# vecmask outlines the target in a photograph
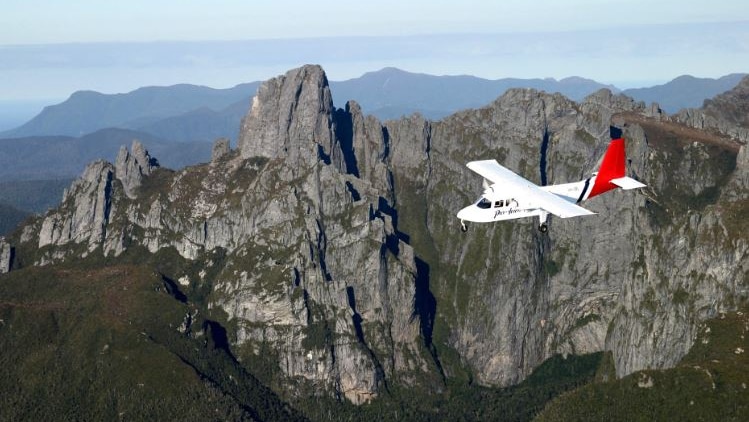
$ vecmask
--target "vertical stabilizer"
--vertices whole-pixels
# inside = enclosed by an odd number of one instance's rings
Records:
[[[587,197],[587,199],[614,189],[618,187],[617,183],[612,183],[613,180],[624,178],[626,172],[625,163],[626,157],[624,140],[621,136],[621,130],[614,131],[612,127],[612,139],[604,156],[593,186],[590,193]]]

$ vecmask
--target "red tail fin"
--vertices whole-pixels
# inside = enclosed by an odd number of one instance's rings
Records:
[[[612,139],[606,152],[594,183],[588,198],[601,194],[613,189],[618,187],[609,181],[625,176],[625,146],[623,137],[616,139]]]

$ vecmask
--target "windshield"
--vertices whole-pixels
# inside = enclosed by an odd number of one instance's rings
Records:
[[[491,202],[485,198],[483,197],[482,197],[477,204],[478,207],[483,209],[487,209],[491,207]]]

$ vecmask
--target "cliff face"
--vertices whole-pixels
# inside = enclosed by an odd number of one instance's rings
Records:
[[[700,321],[747,299],[747,238],[739,223],[746,214],[747,154],[730,136],[690,128],[627,98],[602,90],[578,104],[563,97],[530,90],[511,90],[485,108],[460,112],[436,123],[414,116],[384,123],[363,114],[355,102],[335,110],[323,70],[316,66],[305,66],[262,84],[243,123],[237,152],[219,144],[211,163],[174,172],[158,168],[140,144],[121,152],[115,165],[95,161],[67,191],[62,205],[13,240],[38,246],[37,266],[96,253],[115,258],[133,247],[143,247],[152,253],[172,248],[202,269],[195,274],[175,275],[183,286],[210,285],[209,307],[225,311],[233,328],[234,349],[240,359],[266,359],[277,369],[274,382],[290,391],[302,381],[360,404],[372,398],[393,381],[410,385],[470,371],[481,384],[506,385],[518,382],[552,354],[612,350],[618,375],[675,364],[691,346]],[[598,168],[612,122],[625,130],[630,174],[649,185],[641,192],[613,192],[585,203],[597,216],[567,220],[552,219],[548,235],[539,234],[532,220],[474,226],[463,235],[454,214],[481,191],[481,179],[464,167],[467,161],[491,157],[536,183],[560,183],[579,180]]]
[[[217,275],[212,281],[211,306],[222,308],[236,325],[236,343],[242,354],[258,355],[270,345],[273,359],[286,380],[305,379],[359,404],[377,395],[386,379],[397,373],[428,371],[421,352],[420,319],[414,308],[417,268],[412,248],[398,239],[387,203],[392,194],[388,183],[375,184],[347,173],[343,152],[337,140],[327,79],[319,67],[300,68],[263,85],[245,121],[238,152],[218,151],[211,163],[174,173],[152,166],[152,159],[137,141],[130,152],[123,147],[115,164],[93,162],[66,193],[62,207],[45,216],[35,237],[42,254],[39,265],[90,253],[100,247],[105,256],[119,256],[129,246],[141,245],[153,253],[173,246],[185,259],[196,260]],[[208,252],[222,250],[226,256],[219,269],[205,257]],[[178,277],[184,286],[205,281]],[[85,245],[85,252],[67,245]]]
[[[471,364],[479,381],[489,384],[512,384],[522,379],[544,359],[556,353],[577,353],[612,350],[619,376],[644,368],[660,368],[674,364],[691,346],[697,322],[727,308],[747,295],[747,238],[734,223],[736,213],[746,214],[746,202],[734,202],[721,192],[733,192],[746,164],[734,170],[737,144],[724,137],[686,128],[631,100],[602,91],[577,104],[556,95],[514,89],[485,109],[463,112],[429,125],[427,130],[410,131],[411,137],[427,132],[428,155],[419,167],[403,172],[393,165],[400,222],[417,222],[404,231],[428,233],[428,237],[413,246],[417,252],[432,250],[433,284],[441,322],[451,327],[443,339]],[[547,237],[534,232],[535,221],[478,225],[462,238],[455,235],[454,209],[475,199],[482,180],[462,168],[466,161],[493,156],[513,170],[536,182],[561,183],[582,178],[597,167],[606,144],[610,121],[622,125],[627,142],[628,172],[650,186],[641,192],[612,192],[584,204],[599,216],[567,220],[553,219]],[[397,142],[393,141],[394,156],[406,156]],[[420,202],[410,196],[413,188],[423,193]],[[746,197],[745,190],[740,189],[731,198]],[[408,139],[401,131],[396,139]]]

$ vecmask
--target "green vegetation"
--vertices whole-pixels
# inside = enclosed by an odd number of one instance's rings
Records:
[[[495,389],[475,384],[475,374],[454,348],[454,324],[466,324],[459,318],[471,314],[473,325],[492,320],[491,305],[478,299],[491,291],[484,280],[502,279],[508,291],[520,286],[536,305],[549,286],[543,282],[569,269],[578,257],[565,246],[550,250],[548,238],[538,239],[532,223],[473,227],[458,246],[451,245],[450,225],[458,230],[451,207],[467,198],[444,180],[433,180],[425,174],[423,183],[394,173],[397,212],[392,215],[402,236],[417,252],[417,295],[423,302],[435,301],[430,310],[417,314],[429,328],[421,327],[424,345],[421,351],[431,370],[396,374],[394,378],[378,379],[379,398],[357,407],[332,394],[328,387],[301,378],[285,379],[281,352],[274,343],[257,337],[301,339],[301,347],[310,351],[330,350],[345,341],[356,345],[354,336],[336,335],[328,309],[308,298],[304,287],[294,286],[291,266],[303,246],[274,241],[284,233],[275,226],[259,229],[265,243],[247,243],[228,258],[221,248],[186,261],[171,247],[152,253],[132,244],[120,258],[104,257],[98,249],[82,260],[41,268],[29,266],[53,249],[37,250],[33,242],[22,245],[12,273],[0,279],[0,420],[175,420],[442,420],[461,421],[522,420],[565,420],[744,419],[749,408],[746,390],[745,337],[749,322],[742,314],[732,314],[703,328],[698,342],[679,367],[665,371],[643,371],[616,381],[612,355],[601,353],[582,356],[553,356],[517,386]],[[229,158],[181,172],[160,169],[139,188],[141,214],[173,187],[178,191],[173,206],[187,222],[196,202],[214,186],[235,210],[247,197],[237,194],[263,183],[264,188],[284,187],[280,179],[263,171],[279,162],[257,157],[246,160],[229,175],[215,170],[230,167]],[[302,299],[310,313],[308,327],[297,329],[231,320],[216,303],[237,284],[215,282],[238,279],[231,273],[253,283],[242,293]],[[690,184],[676,180],[691,169],[671,168],[666,182],[679,187],[672,198],[658,198],[649,215],[664,227],[684,213],[715,206],[720,191],[710,186],[697,196],[689,191]],[[667,275],[655,268],[657,284],[647,286],[639,310],[646,317],[655,314],[668,299],[677,305],[694,306],[694,297],[680,285],[669,297]],[[668,134],[653,137],[656,166],[669,167],[688,161],[680,139]],[[725,169],[702,173],[706,167],[694,160],[693,175],[723,182],[732,168],[733,153],[708,147],[708,153],[720,156]],[[532,236],[542,251],[529,251],[529,259],[511,259],[486,253],[524,242]],[[607,321],[595,312],[576,319],[568,334],[589,324],[602,325]],[[485,148],[481,131],[467,129],[461,138],[473,148]],[[346,229],[365,211],[363,206],[335,215]],[[371,341],[365,347],[381,360],[390,358],[380,342]],[[324,247],[310,245],[310,261],[323,263]],[[428,169],[439,175],[454,171],[435,160]],[[254,340],[234,348],[239,327]],[[125,224],[122,212],[108,226],[114,233]],[[364,332],[385,332],[389,327],[363,323]],[[69,245],[65,253],[80,255],[86,245]],[[521,159],[518,164],[527,173],[538,164]],[[645,271],[643,250],[633,267]],[[119,205],[132,203],[120,195],[112,201]],[[287,195],[284,189],[271,189],[271,195]],[[293,215],[303,216],[301,199]],[[143,237],[142,228],[134,228],[134,238]],[[739,228],[743,218],[730,222]],[[528,147],[526,156],[537,154]]]
[[[185,274],[198,281],[196,262],[182,259],[170,247],[153,255],[135,246],[115,260],[96,254],[72,264],[24,268],[2,276],[0,287],[0,365],[0,420],[248,420],[252,419],[271,420],[383,420],[530,420],[551,398],[591,381],[601,365],[601,354],[550,359],[520,385],[504,389],[482,387],[463,377],[419,387],[390,380],[379,398],[362,407],[318,395],[322,392],[302,382],[298,387],[299,395],[282,392],[297,410],[286,404],[258,379],[279,390],[289,386],[272,383],[280,375],[270,349],[255,355],[241,352],[242,362],[237,361],[229,347],[233,331],[224,314],[206,307],[207,283],[193,282],[188,288],[167,282]],[[329,345],[329,330],[323,321],[310,327],[316,347]],[[203,258],[221,263],[222,251]]]
[[[148,269],[148,265],[102,265],[105,258],[77,262],[76,268],[66,265],[41,268],[25,268],[2,276],[0,284],[0,375],[0,420],[254,420],[300,420],[302,416],[288,407],[269,389],[257,381],[229,352],[220,314],[213,313],[192,300],[199,297],[188,292],[186,302],[175,300],[175,293],[165,281],[166,274]],[[139,261],[138,253],[123,259]],[[168,256],[173,267],[181,261]],[[167,266],[160,269],[166,271],[177,268]],[[182,325],[184,334],[177,330]]]
[[[721,315],[702,326],[695,344],[677,367],[666,370],[649,370],[637,372],[618,380],[591,383],[552,401],[536,420],[541,421],[643,421],[665,420],[693,421],[744,421],[749,419],[749,357],[745,351],[749,351],[749,318],[745,311]]]
[[[717,202],[720,194],[720,187],[724,186],[736,166],[736,147],[711,138],[703,132],[688,130],[667,125],[660,125],[645,121],[639,121],[647,135],[649,145],[655,155],[650,164],[664,176],[663,186],[669,186],[669,196],[659,197],[659,201],[665,201],[658,205],[670,214],[669,219],[676,215],[683,214],[690,210],[701,211]],[[714,182],[696,195],[693,190],[695,185],[702,185],[706,181]]]
[[[516,386],[502,389],[483,387],[475,384],[450,381],[445,385],[426,387],[409,387],[401,385],[393,385],[379,398],[368,404],[358,406],[320,398],[292,403],[313,420],[360,421],[404,420],[413,421],[529,421],[553,398],[564,392],[592,381],[605,362],[603,352],[588,355],[563,357],[558,355],[548,360],[538,368],[523,382]]]

